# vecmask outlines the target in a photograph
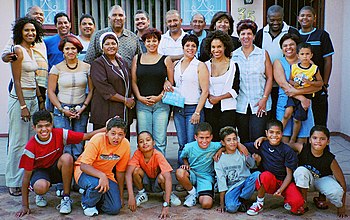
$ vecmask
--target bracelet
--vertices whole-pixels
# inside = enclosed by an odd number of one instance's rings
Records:
[[[126,105],[126,103],[127,97],[124,97],[124,105]]]
[[[62,114],[64,109],[61,107],[59,107],[58,109]]]
[[[200,116],[200,113],[196,112],[193,113],[197,115]]]
[[[324,84],[324,87],[327,88],[329,87],[329,84]]]
[[[22,110],[24,109],[27,108],[26,104],[22,106],[20,106],[21,111]]]
[[[264,95],[263,94],[263,98],[268,98],[268,96]]]
[[[84,106],[88,107],[87,106],[89,105],[84,102],[83,105]]]

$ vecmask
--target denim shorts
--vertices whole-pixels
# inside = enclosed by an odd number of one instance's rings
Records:
[[[61,170],[59,170],[57,166],[58,162],[58,160],[56,160],[56,161],[51,167],[47,168],[39,168],[34,170],[31,177],[30,184],[33,187],[36,181],[40,179],[42,179],[46,180],[52,184],[58,183],[62,182],[62,177]]]

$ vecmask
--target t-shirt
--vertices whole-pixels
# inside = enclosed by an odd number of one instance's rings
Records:
[[[303,146],[302,150],[298,156],[299,160],[299,166],[303,166],[309,170],[313,175],[315,177],[322,177],[330,175],[334,174],[333,173],[331,169],[331,164],[335,157],[335,155],[328,151],[324,151],[322,155],[323,156],[317,157],[314,156],[311,151],[311,147],[310,143],[305,143]]]
[[[104,133],[98,133],[92,137],[90,141],[86,145],[84,151],[75,163],[74,177],[77,183],[82,172],[80,168],[80,164],[83,163],[93,166],[96,169],[106,174],[107,178],[115,182],[117,182],[114,177],[114,175],[112,172],[113,167],[116,166],[116,172],[125,172],[127,167],[128,162],[130,157],[130,143],[125,137],[122,141],[118,146],[114,146],[109,143],[108,138]]]
[[[83,139],[84,133],[79,132],[75,132],[70,130],[59,128],[53,128],[48,141],[40,141],[37,135],[33,136],[28,142],[26,146],[22,156],[20,160],[19,168],[23,168],[28,171],[31,171],[38,168],[49,168],[60,158],[63,153],[64,146],[70,144],[76,144],[80,143]]]
[[[275,175],[277,179],[283,181],[287,174],[286,167],[290,168],[293,172],[297,167],[298,161],[297,154],[287,145],[281,142],[279,145],[275,146],[270,145],[269,141],[264,141],[261,145],[259,149],[254,148],[254,142],[246,143],[244,144],[248,149],[251,154],[255,153],[259,154],[262,158],[261,164],[264,170],[270,172]]]
[[[295,88],[305,88],[310,86],[310,84],[306,84],[301,80],[306,79],[307,79],[310,81],[314,81],[316,80],[315,76],[318,70],[318,69],[317,65],[311,64],[310,65],[308,68],[305,68],[300,65],[300,63],[296,63],[298,64],[293,64],[291,67],[291,77],[290,77],[296,84],[295,83]]]
[[[214,173],[213,158],[213,157],[217,151],[221,148],[221,143],[219,142],[211,142],[207,148],[205,149],[200,148],[197,141],[192,141],[194,142],[187,143],[184,148],[180,156],[180,158],[187,158],[191,169],[192,170],[198,174],[211,175]]]
[[[47,50],[47,54],[49,67],[49,71],[51,70],[52,66],[57,64],[63,61],[64,59],[63,52],[58,49],[59,42],[61,41],[60,35],[58,34],[56,34],[56,35],[44,38],[44,42],[46,46]]]
[[[324,59],[325,57],[333,55],[334,53],[332,42],[329,35],[326,31],[314,28],[312,31],[305,33],[300,30],[299,31],[302,42],[305,42],[311,44],[312,48],[313,55],[312,59],[313,63],[319,67],[321,76],[323,80],[324,76]]]
[[[247,178],[251,175],[249,168],[255,167],[255,160],[251,156],[247,157],[243,155],[237,150],[232,154],[227,154],[223,153],[220,158],[218,162],[214,162],[214,166],[217,178],[219,192],[227,191],[227,193],[244,182],[246,178]]]
[[[133,156],[129,162],[128,165],[135,166],[142,169],[146,174],[148,177],[153,179],[157,177],[159,173],[163,173],[170,172],[173,170],[171,166],[166,159],[163,154],[158,151],[155,148],[151,157],[148,162],[145,162],[145,159],[143,153],[139,150],[135,151]]]

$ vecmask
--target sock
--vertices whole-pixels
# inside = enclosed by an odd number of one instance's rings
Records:
[[[66,200],[70,199],[70,195],[69,194],[65,194],[61,197],[65,200]]]
[[[140,192],[140,194],[145,192],[145,189],[144,188],[138,191],[139,194]]]
[[[264,197],[260,198],[257,196],[257,202],[261,204],[265,203],[264,202]]]
[[[188,193],[193,195],[194,193],[195,195],[196,191],[195,187],[191,187],[193,188],[189,191],[188,192]]]

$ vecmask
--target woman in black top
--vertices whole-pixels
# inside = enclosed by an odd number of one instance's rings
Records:
[[[165,154],[166,142],[166,135],[168,122],[168,118],[170,109],[168,105],[162,102],[163,90],[163,85],[167,79],[173,86],[174,79],[173,66],[171,59],[158,53],[158,47],[161,37],[161,32],[154,28],[150,28],[147,32],[143,34],[141,38],[144,42],[147,52],[143,54],[137,55],[134,57],[132,65],[132,87],[134,94],[137,99],[136,108],[138,131],[149,131],[153,136],[158,150]]]

